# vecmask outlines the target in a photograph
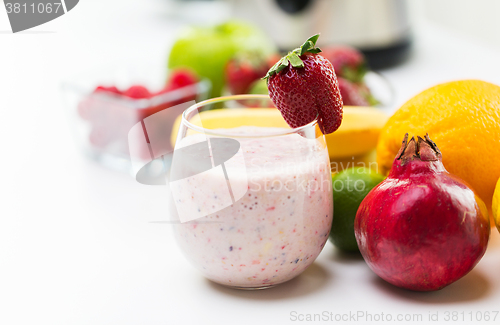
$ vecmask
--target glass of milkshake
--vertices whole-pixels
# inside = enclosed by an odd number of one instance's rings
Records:
[[[207,100],[192,106],[183,113],[176,141],[169,181],[171,198],[169,206],[170,216],[173,220],[175,237],[184,254],[205,277],[219,284],[241,289],[259,289],[268,288],[294,278],[310,266],[320,253],[328,238],[333,216],[333,204],[329,156],[323,135],[314,121],[302,127],[293,129],[287,125],[268,97],[264,95],[238,95]]]

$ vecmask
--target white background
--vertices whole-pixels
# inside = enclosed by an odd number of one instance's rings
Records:
[[[164,68],[168,51],[179,25],[172,17],[172,12],[161,0],[121,1],[85,0],[63,17],[23,33],[11,34],[5,11],[0,8],[0,167],[0,324],[292,324],[290,313],[345,313],[363,311],[374,313],[420,313],[426,321],[429,313],[439,312],[442,321],[445,311],[474,312],[500,310],[500,237],[495,229],[487,255],[469,275],[445,289],[434,293],[414,293],[395,288],[378,279],[360,259],[341,255],[328,243],[318,260],[301,276],[276,288],[260,292],[239,292],[215,285],[204,279],[181,255],[171,237],[169,225],[150,222],[166,219],[165,189],[137,184],[127,175],[111,171],[83,158],[74,145],[60,92],[60,81],[73,74],[95,68],[146,62]],[[485,6],[484,15],[476,18],[477,31],[450,31],[456,22],[441,21],[446,27],[421,22],[417,27],[414,56],[405,65],[382,71],[397,89],[396,107],[414,94],[436,83],[461,78],[477,78],[500,84],[500,71],[497,32],[490,37],[480,33],[483,25],[499,27],[490,21],[491,11]],[[431,10],[430,20],[439,21],[439,14]],[[203,11],[209,21],[216,12]]]

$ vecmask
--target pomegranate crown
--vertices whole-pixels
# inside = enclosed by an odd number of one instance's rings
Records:
[[[416,141],[414,136],[408,142],[408,133],[406,133],[402,143],[402,145],[396,157],[396,160],[401,160],[402,165],[406,164],[407,162],[415,159],[423,161],[436,161],[441,160],[442,157],[441,152],[435,143],[432,141],[427,133],[423,139],[418,135]]]

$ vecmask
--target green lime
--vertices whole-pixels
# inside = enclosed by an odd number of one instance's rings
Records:
[[[368,168],[360,167],[355,167],[344,170],[333,176],[332,179],[334,206],[334,215],[330,235],[330,239],[336,247],[342,250],[354,252],[359,251],[354,232],[354,220],[360,204],[367,194],[386,177]]]

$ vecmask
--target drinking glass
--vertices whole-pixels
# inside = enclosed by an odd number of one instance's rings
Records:
[[[192,106],[183,113],[176,141],[169,181],[171,199],[169,207],[174,223],[174,233],[178,244],[187,258],[205,277],[219,284],[241,289],[263,289],[285,282],[297,276],[313,263],[326,243],[331,227],[333,215],[333,203],[329,156],[323,135],[317,126],[316,120],[298,128],[290,128],[266,95],[237,95],[207,100]]]

